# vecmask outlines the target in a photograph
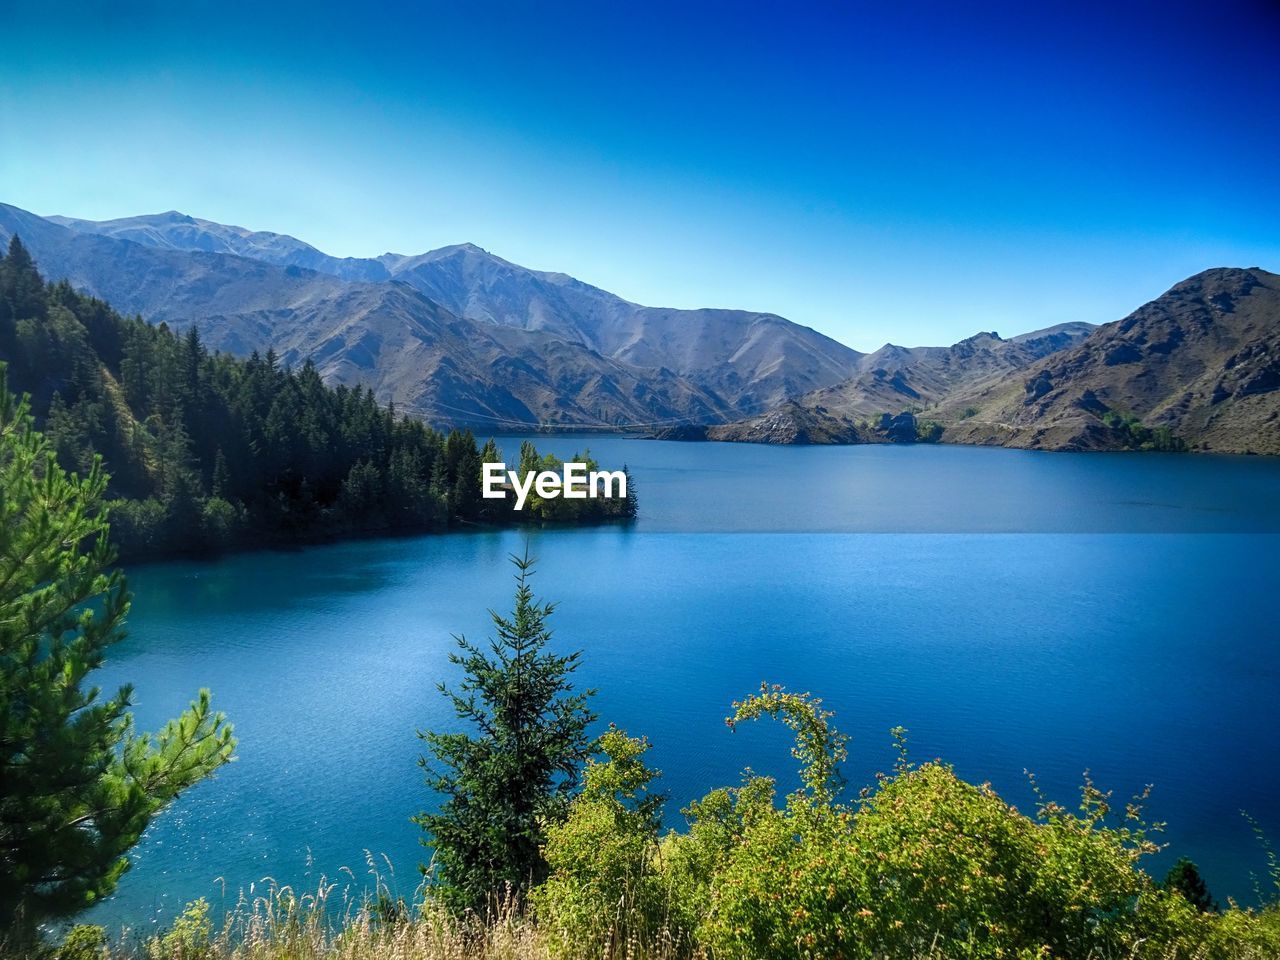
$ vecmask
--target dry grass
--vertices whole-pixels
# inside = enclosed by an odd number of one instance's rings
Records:
[[[414,909],[412,919],[386,917],[383,909],[369,902],[330,913],[332,887],[298,898],[287,888],[275,889],[251,901],[243,900],[218,930],[190,910],[184,917],[195,922],[185,929],[181,919],[171,933],[143,942],[123,942],[110,950],[89,955],[55,956],[40,960],[589,960],[707,960],[706,953],[675,949],[674,942],[643,944],[606,940],[578,943],[569,955],[552,950],[550,939],[531,922],[510,908],[498,911],[488,922],[458,920],[431,902]],[[1222,960],[1222,952],[1175,946],[1154,951],[1139,947],[1125,956],[1089,955],[1090,960]],[[955,956],[936,944],[910,956],[885,956],[879,960],[955,960]],[[1276,960],[1276,953],[1266,948],[1241,944],[1239,950],[1228,953],[1232,960]],[[798,947],[796,956],[807,955]]]
[[[386,925],[375,920],[372,914],[361,913],[337,933],[327,929],[323,923],[307,921],[295,928],[270,921],[252,924],[243,934],[220,933],[206,943],[185,944],[160,940],[112,952],[102,960],[567,960],[564,954],[555,954],[533,924],[508,914],[488,924],[460,924],[442,913],[429,912],[421,919]],[[657,946],[605,943],[581,943],[571,956],[575,960],[678,960],[708,960],[701,951],[693,957]],[[1137,957],[1162,960],[1208,960],[1222,956],[1200,949],[1185,951],[1175,947],[1159,953],[1139,951],[1122,956],[1090,955],[1090,960],[1133,960]],[[880,960],[955,960],[956,955],[935,946],[910,956],[884,957]],[[1273,952],[1246,947],[1231,960],[1277,960]]]
[[[427,898],[408,908],[377,875],[370,857],[370,872],[375,874],[377,895],[353,898],[346,887],[322,879],[316,891],[300,895],[267,879],[265,893],[243,896],[217,925],[202,900],[188,908],[169,932],[145,941],[125,933],[102,960],[113,960],[553,960],[565,960],[563,953],[553,954],[548,938],[510,903],[500,904],[486,921],[476,917],[460,919]],[[574,956],[608,958],[612,960],[675,960],[680,955],[671,944],[620,943],[607,939],[600,942],[579,944]]]
[[[306,903],[292,904],[287,891],[280,891],[269,902],[264,898],[247,914],[239,912],[206,939],[198,934],[186,938],[172,934],[139,944],[123,945],[112,952],[112,960],[551,960],[553,955],[547,940],[532,923],[512,910],[503,910],[488,921],[455,919],[440,907],[429,904],[416,910],[412,920],[384,920],[375,909],[362,908],[339,924],[330,920],[324,910]],[[606,957],[616,960],[676,960],[672,950],[646,948],[638,944],[581,943],[581,957]]]

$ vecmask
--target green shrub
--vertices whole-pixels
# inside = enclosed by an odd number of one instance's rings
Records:
[[[682,811],[690,824],[687,833],[669,833],[660,844],[658,861],[667,909],[667,923],[676,939],[692,941],[705,932],[700,929],[711,912],[714,882],[721,874],[732,853],[747,831],[759,818],[774,816],[775,785],[773,779],[747,774],[741,787],[716,789]]]
[[[1275,921],[1235,911],[1230,932],[1175,892],[1159,887],[1137,864],[1156,849],[1141,818],[1141,798],[1126,807],[1116,823],[1109,797],[1086,779],[1078,812],[1044,801],[1033,818],[1021,813],[986,786],[967,784],[941,761],[912,766],[900,741],[902,757],[894,770],[850,803],[841,800],[838,766],[845,744],[815,700],[774,687],[738,705],[730,724],[765,714],[783,719],[797,733],[793,755],[801,761],[803,787],[775,806],[771,781],[751,777],[739,791],[715,791],[691,809],[689,833],[666,838],[661,845],[660,867],[674,916],[702,948],[719,957],[1079,957],[1222,957],[1252,940],[1263,957]]]
[[[916,426],[917,442],[926,443],[936,443],[941,439],[944,428],[941,423],[933,420],[918,420]]]
[[[1108,411],[1102,415],[1101,419],[1104,424],[1121,435],[1122,441],[1128,448],[1164,452],[1185,452],[1187,448],[1185,442],[1174,435],[1166,425],[1154,428],[1146,427],[1138,417],[1119,413],[1115,411]]]
[[[574,799],[565,822],[548,827],[544,853],[551,875],[532,895],[533,908],[557,955],[597,955],[623,944],[646,942],[659,935],[662,925],[662,889],[654,866],[663,796],[649,793],[649,786],[659,774],[643,763],[650,744],[611,727],[595,744],[603,759],[589,759],[585,767],[583,791]]]
[[[215,496],[207,499],[204,503],[202,509],[201,523],[205,544],[209,547],[216,549],[225,548],[233,544],[243,529],[244,523],[243,511],[225,499]]]
[[[66,935],[54,954],[54,960],[100,960],[109,955],[107,937],[104,928],[99,925],[75,925]]]
[[[112,538],[122,551],[137,555],[148,555],[162,549],[167,533],[167,512],[164,504],[154,497],[140,500],[113,500],[109,504]]]
[[[148,949],[150,960],[204,960],[212,955],[212,923],[209,916],[209,904],[203,897],[187,905],[182,914],[178,916],[169,932],[149,942]]]

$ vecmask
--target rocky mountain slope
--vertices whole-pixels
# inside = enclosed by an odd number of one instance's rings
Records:
[[[998,382],[1042,358],[1083,340],[1093,328],[1089,323],[1069,323],[1006,340],[993,332],[980,333],[949,347],[907,348],[888,344],[860,360],[861,373],[837,385],[809,393],[750,418],[706,429],[709,439],[778,443],[849,443],[915,440],[916,427],[898,414],[910,416],[935,405],[959,391],[979,389]]]
[[[820,406],[836,414],[857,418],[881,413],[920,409],[933,404],[957,390],[994,382],[1052,353],[1079,342],[1093,330],[1092,324],[1070,323],[1004,340],[996,332],[982,332],[948,347],[904,348],[889,344],[861,359],[859,375],[838,385],[814,392],[805,405]]]
[[[526,269],[469,244],[454,245],[411,257],[390,253],[370,259],[333,258],[289,236],[245,230],[173,212],[99,222],[52,216],[48,220],[84,235],[126,240],[151,248],[177,252],[229,254],[278,266],[310,269],[345,280],[404,283],[459,317],[543,333],[627,365],[686,378],[729,417],[758,410],[813,389],[841,381],[855,371],[863,355],[813,330],[771,314],[719,309],[683,310],[641,306],[563,274]],[[684,412],[673,408],[667,414],[678,417]]]
[[[186,251],[76,231],[0,204],[0,242],[17,232],[45,273],[148,319],[179,329],[195,324],[209,346],[240,356],[273,348],[285,363],[296,365],[313,358],[327,382],[370,385],[378,396],[440,424],[459,423],[496,429],[533,423],[584,425],[651,422],[680,418],[714,420],[723,417],[724,400],[668,370],[643,369],[605,357],[583,346],[537,331],[523,331],[458,317],[405,284],[345,280],[295,265],[279,266],[224,252]]]
[[[286,235],[225,225],[170,211],[166,213],[101,221],[92,221],[61,216],[48,216],[45,220],[85,233],[132,241],[150,247],[182,251],[232,254],[280,266],[297,266],[333,275],[344,279],[377,281],[390,279],[390,273],[381,263],[372,260],[332,257],[301,241]]]
[[[931,412],[948,424],[943,436],[946,441],[1052,449],[1116,449],[1149,442],[1154,432],[1169,436],[1197,451],[1280,454],[1280,276],[1259,269],[1215,268],[1190,277],[1120,321],[1104,325],[1074,347],[1051,356],[999,384],[953,394]]]
[[[640,306],[561,273],[535,272],[508,262],[466,243],[411,258],[379,258],[390,266],[394,277],[410,284],[457,313],[527,330],[544,330],[586,345],[604,355],[642,367],[666,368],[690,377],[720,395],[736,410],[757,410],[812,389],[840,381],[854,371],[863,355],[817,332],[774,315],[722,309],[681,310]]]
[[[925,440],[1057,450],[1182,449],[1222,452],[1280,454],[1280,277],[1259,269],[1217,268],[1189,278],[1124,319],[1095,329],[1072,323],[1005,341],[985,333],[945,349],[887,347],[863,359],[864,371],[842,384],[804,395],[757,416],[699,431],[707,439],[775,443],[846,443]]]

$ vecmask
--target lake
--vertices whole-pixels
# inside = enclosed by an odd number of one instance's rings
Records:
[[[1072,804],[1085,770],[1120,800],[1154,783],[1149,812],[1172,847],[1149,867],[1162,873],[1177,854],[1195,858],[1217,898],[1253,899],[1251,874],[1266,864],[1242,809],[1280,841],[1280,753],[1274,733],[1280,678],[1276,599],[1280,594],[1280,459],[1162,455],[1054,454],[944,446],[774,447],[590,438],[591,451],[605,466],[629,465],[640,499],[641,519],[629,527],[472,532],[360,542],[135,568],[130,632],[100,676],[102,684],[134,681],[141,729],[154,729],[205,685],[237,726],[238,761],[189,793],[151,827],[118,891],[90,919],[148,929],[200,895],[230,907],[240,890],[261,890],[265,878],[313,890],[323,874],[357,891],[367,880],[366,850],[405,895],[413,891],[424,853],[409,817],[432,802],[421,782],[415,730],[453,725],[435,684],[457,677],[447,661],[454,633],[485,638],[488,608],[508,609],[513,587],[508,555],[529,545],[538,558],[537,593],[560,602],[553,619],[559,648],[585,650],[579,680],[599,690],[594,704],[602,719],[652,739],[674,827],[681,807],[714,786],[736,783],[745,766],[797,783],[784,731],[760,723],[730,734],[723,722],[732,702],[767,680],[819,694],[853,738],[846,774],[856,789],[894,761],[888,728],[906,726],[913,759],[945,758],[970,780],[987,781],[1024,810],[1035,805],[1023,771],[1032,770],[1051,797]],[[588,440],[540,437],[538,445],[565,457]],[[519,440],[502,439],[510,460]]]

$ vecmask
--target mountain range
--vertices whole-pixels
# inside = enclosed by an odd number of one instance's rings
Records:
[[[1091,324],[1070,323],[1005,340],[994,332],[979,333],[950,347],[907,348],[888,345],[860,359],[858,373],[844,382],[785,401],[757,416],[723,425],[695,429],[711,439],[782,443],[830,443],[873,442],[895,438],[890,434],[881,435],[871,423],[883,414],[921,411],[960,391],[1000,382],[1042,358],[1081,341],[1093,330]]]
[[[208,346],[240,356],[271,350],[287,365],[312,360],[327,382],[369,385],[379,398],[442,425],[467,425],[492,431],[535,428],[641,430],[668,437],[786,443],[879,442],[924,439],[1051,449],[1117,449],[1161,445],[1213,451],[1280,453],[1280,279],[1266,271],[1220,268],[1188,279],[1123,320],[1096,328],[1080,321],[1007,338],[985,331],[947,347],[886,346],[866,355],[775,314],[723,309],[685,310],[642,306],[561,273],[530,270],[466,243],[411,256],[389,253],[373,258],[335,258],[291,236],[225,225],[175,212],[103,221],[43,217],[0,203],[0,240],[19,233],[43,272],[148,320],[178,329],[196,325]]]
[[[992,333],[980,334],[946,349],[877,351],[862,361],[869,368],[842,383],[791,399],[761,414],[726,424],[684,430],[684,438],[777,443],[849,443],[929,440],[1050,450],[1187,449],[1209,452],[1280,454],[1280,276],[1258,269],[1215,268],[1189,278],[1121,320],[1095,328],[1070,324],[1006,341]]]
[[[392,254],[366,260],[333,258],[294,238],[221,225],[174,212],[97,223],[60,217],[44,218],[0,204],[0,238],[19,233],[45,275],[67,279],[79,290],[106,299],[118,308],[179,329],[195,324],[211,347],[239,355],[271,348],[290,365],[312,358],[327,381],[371,386],[379,397],[438,422],[519,428],[541,425],[632,428],[672,422],[715,422],[763,409],[790,396],[838,382],[856,371],[860,354],[810,329],[775,315],[734,310],[680,310],[643,307],[561,274],[528,270],[466,243],[411,257]]]

